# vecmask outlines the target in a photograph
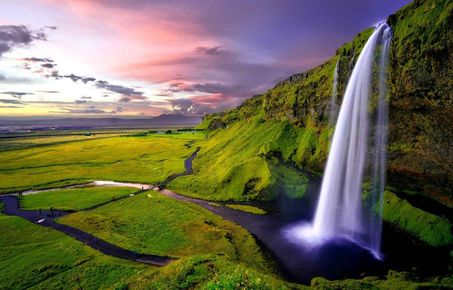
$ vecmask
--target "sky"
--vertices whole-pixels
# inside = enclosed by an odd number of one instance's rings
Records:
[[[411,1],[407,0],[231,0],[153,0],[1,0],[0,5],[0,116],[51,116],[55,117],[80,116],[154,116],[171,113],[190,115],[202,115],[235,107],[247,98],[271,88],[276,82],[320,64],[334,55],[337,48],[352,39],[359,32],[383,20]]]

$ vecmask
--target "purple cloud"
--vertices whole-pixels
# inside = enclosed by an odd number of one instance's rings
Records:
[[[47,37],[45,33],[40,30],[36,31],[33,31],[23,25],[0,25],[0,57],[5,53],[11,50],[16,47],[25,46],[30,44],[36,40],[46,41]]]

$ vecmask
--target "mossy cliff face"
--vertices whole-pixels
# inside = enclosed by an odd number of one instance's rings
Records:
[[[305,192],[307,178],[288,164],[296,155],[292,153],[297,151],[297,146],[316,147],[309,142],[318,142],[319,138],[312,138],[312,129],[307,127],[304,131],[301,127],[298,131],[287,121],[279,121],[271,120],[263,122],[253,118],[246,121],[239,121],[232,123],[225,129],[218,129],[209,133],[208,139],[202,145],[197,157],[193,162],[194,174],[180,177],[172,182],[167,186],[181,193],[210,200],[234,200],[271,199],[276,197],[279,192],[295,197],[302,197]],[[328,135],[326,135],[324,143],[328,141]]]
[[[389,181],[397,185],[401,185],[428,193],[440,199],[451,199],[453,195],[453,28],[453,1],[417,1],[412,5],[390,17],[389,22],[393,27],[394,35],[389,66],[390,124],[389,147],[390,151],[389,170]]]
[[[388,79],[390,107],[388,180],[393,187],[420,191],[453,206],[453,30],[453,2],[445,0],[415,1],[390,17],[388,21],[394,32],[389,61]],[[237,108],[228,112],[206,116],[203,126],[218,131],[230,130],[236,124],[240,123],[245,125],[256,122],[264,125],[279,122],[287,124],[286,130],[291,133],[285,143],[297,143],[281,149],[276,146],[272,152],[281,151],[281,155],[298,166],[315,171],[321,172],[325,163],[329,144],[324,141],[333,130],[328,124],[329,102],[332,90],[334,68],[338,61],[338,93],[341,101],[351,71],[356,60],[373,29],[371,28],[362,32],[352,41],[339,48],[335,56],[323,64],[306,72],[294,75],[262,94],[250,98]]]
[[[448,246],[453,244],[453,236],[451,230],[452,225],[446,217],[436,215],[422,210],[413,206],[406,200],[400,198],[394,193],[390,191],[385,191],[383,202],[384,202],[383,219],[401,230],[415,237],[419,240],[428,245],[436,247],[441,246]]]

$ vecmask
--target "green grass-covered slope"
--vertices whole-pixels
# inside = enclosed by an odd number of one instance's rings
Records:
[[[276,197],[279,191],[294,197],[303,197],[308,179],[302,174],[288,165],[293,159],[302,158],[304,150],[310,150],[313,154],[308,160],[316,162],[318,156],[324,154],[320,151],[327,149],[328,134],[309,127],[303,130],[295,130],[288,122],[272,121],[262,122],[255,118],[250,120],[233,122],[228,129],[219,129],[211,133],[208,139],[202,145],[197,157],[193,160],[194,174],[176,179],[168,185],[172,189],[184,194],[212,200],[224,200],[271,199]],[[319,138],[318,134],[324,135]],[[315,147],[320,149],[315,151]]]
[[[236,249],[237,255],[230,254],[231,246],[226,246],[225,250],[221,252],[214,247],[203,251],[188,250],[194,253],[206,252],[206,254],[184,256],[161,268],[127,261],[106,256],[54,230],[36,225],[17,217],[0,215],[0,226],[2,230],[0,237],[0,289],[204,289],[350,289],[417,289],[422,286],[428,289],[443,287],[452,287],[453,279],[449,277],[439,277],[425,280],[414,277],[409,274],[390,271],[386,278],[369,277],[359,280],[329,281],[320,277],[313,279],[311,286],[299,285],[285,282],[271,271],[253,240],[244,230],[238,232],[239,227],[227,228],[232,234],[229,238]],[[219,231],[225,230],[224,225],[215,218],[208,220],[212,227],[219,227]],[[155,211],[168,211],[167,207],[156,206]],[[211,229],[207,231],[211,234],[209,244],[215,238]],[[181,213],[176,205],[177,214]],[[211,218],[209,215],[202,218]]]
[[[150,208],[148,203],[142,203],[143,211],[154,211],[152,217],[145,215],[142,219],[153,218],[156,225],[161,220],[162,226],[156,231],[147,233],[155,236],[144,241],[141,245],[147,242],[152,243],[158,248],[165,247],[174,242],[173,249],[180,246],[187,248],[178,250],[185,256],[161,268],[106,256],[57,231],[36,225],[20,218],[0,214],[0,226],[2,230],[0,236],[0,289],[193,289],[230,289],[240,286],[250,289],[296,289],[305,287],[287,283],[276,276],[267,263],[251,235],[238,226],[224,221],[218,217],[191,205],[153,195],[151,199],[156,206]],[[172,223],[170,214],[183,215],[177,224]],[[125,221],[110,220],[111,224]],[[183,218],[191,218],[192,222],[186,219],[182,222]],[[198,220],[192,217],[197,214]],[[181,240],[182,234],[187,236]],[[138,230],[130,225],[132,230]],[[126,237],[127,233],[121,233]]]
[[[119,246],[142,253],[151,253],[176,257],[183,257],[208,254],[219,254],[224,255],[230,259],[243,262],[251,261],[259,269],[266,269],[267,264],[253,238],[247,231],[235,224],[228,222],[197,205],[191,203],[181,202],[156,192],[152,191],[105,205],[90,211],[85,211],[74,213],[59,219],[57,221],[83,230]]]
[[[0,214],[0,289],[95,289],[113,287],[126,281],[131,277],[151,267],[106,256],[61,233],[36,225],[17,217],[13,217]]]
[[[451,142],[453,138],[453,96],[453,50],[453,2],[446,0],[416,0],[388,18],[394,35],[391,47],[388,71],[389,98],[390,102],[388,175],[391,185],[423,192],[453,206],[453,156]],[[260,156],[261,151],[253,152],[248,149],[248,144],[241,145],[234,141],[255,142],[254,147],[261,148],[269,143],[273,144],[272,150],[301,167],[321,172],[327,154],[329,134],[333,131],[328,125],[329,101],[332,90],[334,68],[337,62],[339,68],[338,89],[340,101],[355,61],[373,29],[366,29],[352,41],[339,48],[334,56],[323,64],[306,72],[292,76],[261,95],[254,96],[235,109],[227,112],[206,116],[200,127],[216,131],[208,148],[202,148],[199,161],[195,167],[197,175],[206,177],[204,184],[213,179],[226,182],[227,192],[219,191],[224,197],[243,196],[248,192],[241,190],[250,179],[259,180],[255,190],[266,190],[275,176]],[[242,165],[233,173],[229,158],[232,152],[247,155]],[[275,139],[274,127],[290,132],[285,138]],[[174,186],[197,195],[202,195],[196,189],[174,183]],[[203,154],[209,154],[215,150],[211,162],[203,162]],[[210,198],[215,198],[210,187],[202,185]],[[247,160],[256,164],[256,169],[252,169],[245,164]],[[209,179],[205,172],[212,174]],[[258,136],[255,141],[247,141]]]
[[[20,197],[20,205],[22,209],[31,210],[44,209],[48,209],[51,207],[62,210],[79,210],[92,207],[109,201],[129,195],[138,191],[138,189],[121,187],[88,187],[84,188],[72,188],[46,191],[34,194],[25,195]]]
[[[400,229],[416,237],[421,241],[432,246],[444,246],[453,244],[452,226],[447,218],[438,216],[427,212],[413,206],[407,201],[400,198],[390,191],[385,191],[384,198],[383,219]]]
[[[150,191],[150,197],[144,194],[103,206],[95,210],[76,213],[66,217],[63,221],[86,230],[124,247],[144,252],[177,255],[177,259],[164,267],[155,267],[106,256],[59,232],[29,222],[20,218],[0,214],[0,289],[231,289],[241,287],[245,289],[297,289],[306,287],[285,282],[278,277],[251,235],[245,230],[193,204],[178,201]],[[105,229],[109,234],[102,233]]]
[[[293,284],[282,280],[267,272],[260,271],[243,263],[238,263],[227,259],[221,256],[196,256],[198,257],[183,258],[174,262],[161,270],[162,271],[149,272],[144,275],[139,275],[131,278],[131,282],[124,285],[131,289],[163,289],[167,290],[180,289],[207,289],[212,290],[223,289],[227,290],[232,289],[255,289],[260,290],[283,289],[308,289],[309,287],[303,285]]]
[[[110,180],[130,182],[143,182],[150,183],[163,181],[167,177],[174,173],[184,172],[184,160],[196,149],[185,146],[188,142],[204,139],[204,134],[199,132],[195,133],[188,132],[175,134],[152,134],[140,136],[115,137],[55,144],[44,146],[21,149],[0,152],[0,193],[18,191],[33,188],[50,188],[64,185],[81,183],[93,180]]]
[[[407,272],[398,272],[390,270],[386,276],[382,278],[376,277],[366,277],[360,280],[350,279],[332,281],[322,278],[316,278],[312,279],[310,287],[312,289],[338,290],[345,289],[371,289],[376,290],[383,289],[387,290],[402,289],[451,289],[453,286],[453,277],[449,276],[441,277],[443,276],[421,279]]]

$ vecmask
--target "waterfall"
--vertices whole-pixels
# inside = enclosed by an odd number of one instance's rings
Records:
[[[387,82],[387,67],[389,51],[392,34],[391,30],[388,26],[384,31],[382,37],[382,45],[379,66],[379,80],[378,87],[379,91],[377,112],[374,143],[375,149],[375,155],[372,170],[372,186],[369,205],[370,207],[368,212],[371,213],[370,222],[371,227],[370,236],[370,247],[375,253],[380,254],[380,247],[382,227],[383,196],[385,184],[385,178],[387,155],[386,149],[387,139],[388,107],[388,103],[386,99],[387,91],[386,80]]]
[[[376,257],[380,257],[381,216],[382,206],[381,202],[384,185],[386,152],[387,124],[386,77],[386,65],[391,37],[391,28],[385,23],[380,23],[368,40],[359,56],[347,85],[340,110],[325,170],[318,202],[313,223],[300,234],[311,240],[322,241],[334,238],[347,238],[370,250]],[[371,124],[369,108],[372,91],[373,66],[375,62],[377,51],[380,51],[379,68],[378,72],[379,82],[379,89],[377,109],[377,123],[375,127]],[[362,201],[364,174],[367,167],[367,151],[373,148],[376,156],[372,159],[372,179],[373,187],[369,197],[371,206],[367,209]],[[373,127],[375,134],[374,148],[368,145]]]
[[[332,91],[332,95],[330,101],[329,123],[329,124],[333,126],[334,125],[336,121],[338,108],[337,101],[337,91],[338,75],[338,71],[339,59],[336,63],[334,71],[333,87]]]

